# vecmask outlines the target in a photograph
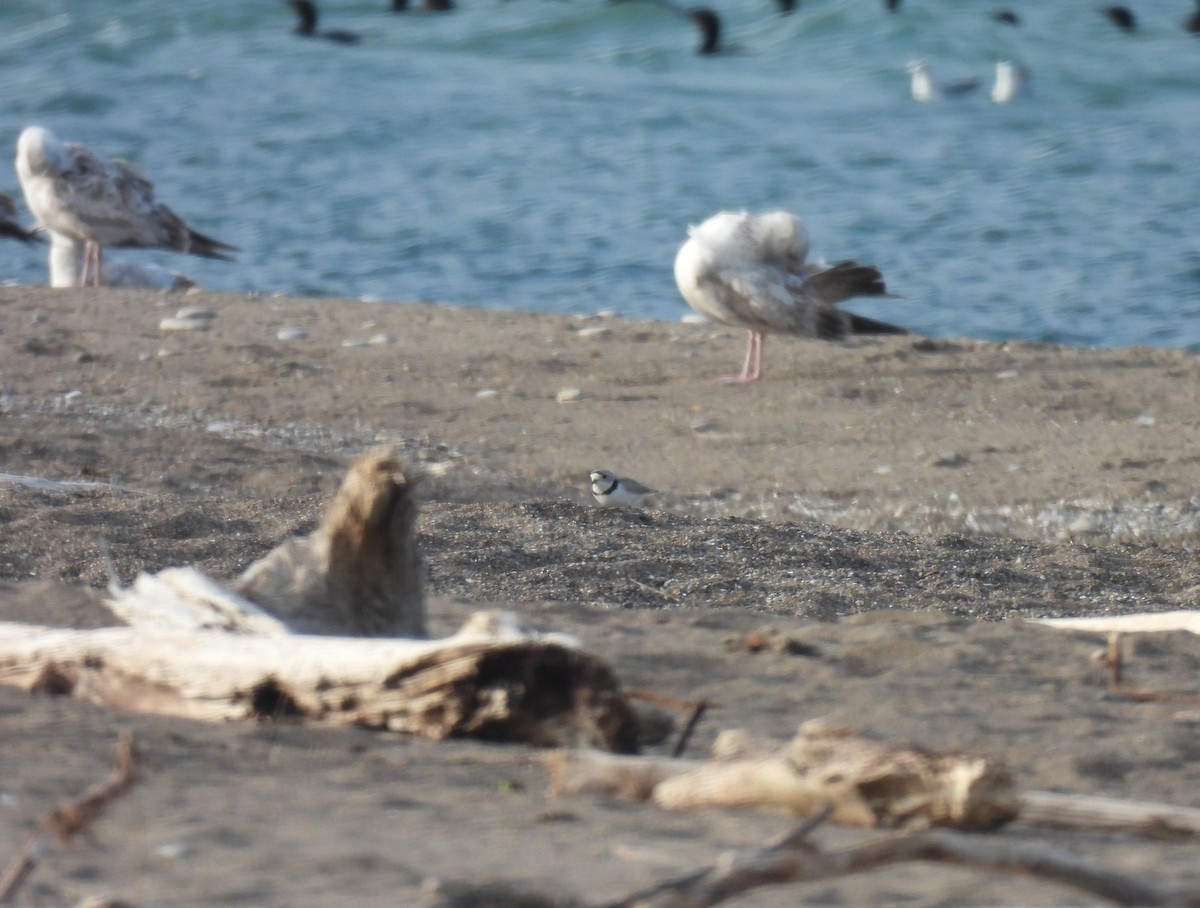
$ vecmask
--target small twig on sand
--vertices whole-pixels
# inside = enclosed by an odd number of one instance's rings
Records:
[[[1160,884],[1119,872],[1081,856],[1035,844],[995,840],[944,830],[931,830],[876,840],[853,848],[826,853],[818,852],[805,838],[815,824],[812,820],[774,845],[759,850],[723,855],[713,867],[604,906],[608,908],[708,908],[762,886],[815,881],[852,875],[891,864],[915,861],[933,861],[978,869],[1026,875],[1055,882],[1096,895],[1118,905],[1173,906],[1200,906],[1200,893]]]
[[[679,739],[672,753],[672,757],[681,757],[686,748],[692,734],[695,728],[706,711],[709,705],[708,700],[702,699],[695,703],[688,721],[681,732]]]
[[[38,825],[0,879],[0,904],[9,904],[35,867],[46,835],[51,834],[61,843],[65,843],[86,830],[112,803],[129,789],[136,780],[136,761],[132,735],[127,731],[122,733],[118,741],[116,756],[116,767],[111,777],[95,786],[78,799],[56,806]]]

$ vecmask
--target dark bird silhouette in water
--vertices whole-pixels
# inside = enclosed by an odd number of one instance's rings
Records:
[[[720,19],[713,10],[706,8],[696,8],[688,11],[689,16],[700,30],[702,38],[701,43],[697,49],[697,53],[704,55],[715,54],[721,50],[720,38],[721,34]]]
[[[454,0],[423,0],[419,11],[426,12],[445,12],[455,10],[455,5]],[[399,13],[410,11],[410,5],[409,0],[392,0],[391,7],[391,11]]]
[[[6,237],[20,240],[29,244],[33,244],[39,240],[38,235],[22,227],[17,221],[17,208],[13,200],[7,195],[0,193],[0,237]]]
[[[799,5],[799,0],[776,0],[776,4],[780,12],[785,14],[790,13]]]
[[[1182,23],[1184,30],[1192,34],[1200,34],[1200,0],[1196,0],[1196,5],[1197,9],[1186,19]]]
[[[991,18],[998,23],[1014,26],[1019,26],[1021,21],[1019,15],[1014,11],[1007,9],[1001,9],[992,13]]]
[[[341,30],[318,31],[316,27],[318,19],[317,9],[312,0],[287,0],[289,6],[296,14],[298,21],[294,33],[304,37],[316,37],[333,43],[346,44],[355,44],[361,40],[361,36],[352,32]]]
[[[1136,29],[1137,25],[1135,14],[1129,8],[1119,5],[1113,5],[1104,8],[1102,11],[1107,18],[1115,25],[1125,31],[1132,31]]]
[[[901,4],[901,0],[883,0],[884,8],[889,12],[897,12],[900,8]]]

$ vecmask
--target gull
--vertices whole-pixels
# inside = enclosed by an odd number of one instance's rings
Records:
[[[287,0],[288,5],[296,14],[298,23],[294,31],[297,35],[305,37],[317,37],[334,43],[345,44],[355,44],[361,40],[361,36],[353,32],[338,30],[317,31],[318,10],[312,0]]]
[[[629,477],[621,477],[608,470],[592,470],[590,474],[592,494],[597,503],[604,507],[617,506],[627,506],[640,507],[650,497],[656,494],[656,490],[649,488]]]
[[[1031,91],[1029,71],[1023,67],[1018,67],[1007,61],[998,61],[996,65],[996,74],[995,83],[991,91],[991,98],[996,103],[1007,103],[1017,98],[1027,96]]]
[[[910,62],[907,66],[907,71],[911,77],[911,91],[914,99],[921,102],[926,102],[961,96],[975,91],[979,86],[979,79],[973,78],[951,82],[940,82],[935,80],[929,67],[924,61],[918,59]]]
[[[823,263],[805,263],[809,248],[808,233],[800,219],[785,210],[755,215],[729,211],[716,214],[697,226],[689,227],[689,239],[680,247],[674,266],[675,281],[684,299],[698,312],[713,321],[749,330],[748,348],[741,373],[730,380],[749,383],[763,378],[762,359],[765,333],[781,333],[837,341],[853,334],[878,334],[909,333],[904,329],[837,309],[837,303],[858,296],[888,296],[885,284],[877,268],[846,260],[829,267]]]
[[[0,192],[0,236],[18,239],[24,242],[32,244],[37,240],[36,234],[32,231],[26,229],[17,222],[17,208],[12,198]]]
[[[49,130],[37,125],[24,128],[17,143],[16,167],[28,207],[45,229],[86,244],[82,280],[86,284],[90,274],[94,286],[101,283],[103,247],[160,248],[228,261],[236,248],[194,231],[168,207],[156,201],[154,186],[134,165],[119,159],[106,160],[79,143],[63,143]]]

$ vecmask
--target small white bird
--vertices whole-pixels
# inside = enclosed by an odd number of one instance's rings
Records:
[[[996,65],[996,72],[995,83],[991,91],[991,98],[996,103],[1008,103],[1015,99],[1027,96],[1031,90],[1030,74],[1026,68],[1014,66],[1010,61],[998,61]]]
[[[590,473],[592,493],[597,503],[603,506],[624,506],[641,507],[649,497],[656,494],[656,490],[647,487],[629,477],[620,477],[608,470],[595,470]]]
[[[979,79],[972,78],[951,82],[941,82],[935,79],[928,65],[922,60],[917,59],[910,62],[907,66],[907,71],[911,77],[911,92],[914,99],[920,102],[927,102],[962,96],[973,92],[979,88]]]
[[[744,212],[721,212],[688,229],[689,238],[680,248],[673,267],[677,286],[688,304],[707,319],[749,330],[747,353],[741,373],[730,380],[741,382],[757,381],[764,376],[762,362],[765,333],[781,333],[836,341],[853,334],[905,334],[905,329],[840,310],[837,304],[852,297],[889,295],[878,268],[845,261],[829,266],[822,263],[805,263],[809,247],[807,231],[800,219],[784,210],[755,215]]]
[[[27,205],[44,228],[86,244],[82,279],[100,285],[103,247],[162,248],[214,259],[232,260],[228,253],[237,249],[190,229],[180,217],[155,199],[154,186],[135,166],[123,160],[101,158],[79,143],[64,143],[44,127],[32,126],[23,129],[17,144],[16,167]]]

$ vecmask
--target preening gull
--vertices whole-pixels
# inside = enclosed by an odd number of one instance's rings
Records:
[[[158,289],[172,291],[182,291],[196,286],[196,282],[187,276],[155,265],[109,260],[103,262],[100,282],[106,286]],[[52,288],[66,288],[83,286],[83,267],[86,244],[63,235],[48,231],[51,242],[48,256],[49,284]]]
[[[922,60],[917,59],[910,62],[907,66],[907,71],[911,77],[911,90],[913,98],[918,101],[927,102],[966,95],[978,89],[979,81],[976,77],[952,82],[941,82],[935,79],[928,65]]]
[[[836,305],[852,297],[889,295],[878,268],[845,261],[832,265],[805,262],[809,248],[807,231],[800,219],[784,210],[755,215],[745,212],[721,212],[689,230],[689,239],[680,247],[673,269],[680,293],[692,308],[713,321],[749,330],[747,353],[741,373],[731,380],[745,382],[762,379],[764,334],[781,333],[836,341],[853,334],[885,334],[908,333],[905,329],[842,311]]]
[[[0,192],[0,236],[18,239],[27,243],[34,243],[37,238],[35,233],[22,227],[17,221],[17,208],[12,198]]]
[[[82,281],[100,284],[103,247],[160,248],[228,261],[236,248],[194,231],[170,209],[156,201],[154,186],[134,165],[120,159],[104,159],[78,143],[64,143],[43,127],[31,126],[22,131],[17,144],[16,168],[28,206],[45,229],[86,244]]]

